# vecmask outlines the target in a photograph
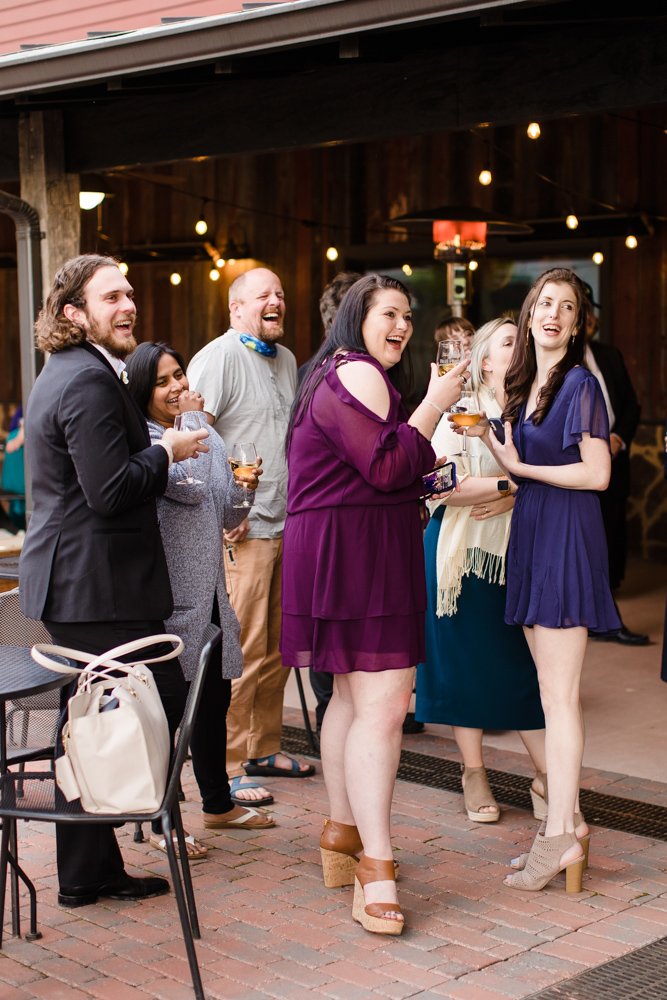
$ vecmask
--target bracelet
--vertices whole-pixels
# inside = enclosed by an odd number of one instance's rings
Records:
[[[424,398],[422,402],[427,404],[437,411],[441,417],[445,411],[439,407],[436,403],[431,400]]]

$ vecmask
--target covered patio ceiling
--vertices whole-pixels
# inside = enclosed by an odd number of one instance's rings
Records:
[[[655,15],[655,3],[641,0],[612,14],[610,5],[599,0],[495,0],[488,2],[469,0],[302,0],[277,7],[190,21],[0,57],[0,181],[18,180],[18,115],[31,110],[61,109],[66,135],[66,170],[76,173],[196,157],[277,150],[467,128],[486,123],[503,124],[663,103],[667,98],[667,37],[664,14]]]

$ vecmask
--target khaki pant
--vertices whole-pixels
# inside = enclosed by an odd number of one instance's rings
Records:
[[[268,539],[249,539],[225,548],[225,570],[230,600],[241,625],[240,637],[244,660],[243,675],[232,682],[232,698],[227,720],[227,770],[230,778],[244,774],[243,763],[250,758],[262,758],[280,751],[284,689],[289,672],[282,664],[279,648],[281,617],[281,584],[282,538]]]

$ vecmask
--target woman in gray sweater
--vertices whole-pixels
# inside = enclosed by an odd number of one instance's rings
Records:
[[[209,669],[191,740],[192,765],[202,798],[203,822],[207,829],[239,828],[256,829],[274,826],[273,817],[258,809],[236,805],[231,799],[226,767],[226,716],[231,696],[231,679],[242,675],[242,660],[238,620],[228,600],[222,555],[223,531],[236,527],[247,515],[247,508],[233,506],[245,498],[245,490],[234,480],[222,439],[212,431],[206,441],[209,451],[194,464],[192,483],[183,483],[190,471],[186,463],[173,463],[169,469],[167,490],[157,501],[158,515],[174,600],[174,612],[165,624],[168,630],[181,636],[186,646],[179,659],[187,682],[195,676],[207,623],[219,624],[222,630],[221,662]],[[141,343],[126,362],[130,391],[146,417],[151,440],[158,441],[181,412],[196,411],[203,427],[207,426],[202,395],[190,391],[182,357],[166,344]],[[187,845],[191,858],[206,856],[207,848],[190,836]],[[250,497],[257,485],[258,476],[253,474],[245,478]],[[150,842],[164,851],[161,835],[154,830]]]

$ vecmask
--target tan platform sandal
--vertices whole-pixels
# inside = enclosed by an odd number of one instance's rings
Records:
[[[354,884],[355,875],[363,847],[356,825],[342,824],[327,818],[322,832],[320,843],[324,883],[326,888],[334,888]]]
[[[511,888],[526,891],[537,891],[543,888],[561,871],[566,871],[566,893],[578,893],[582,891],[582,883],[584,868],[584,852],[574,833],[566,833],[549,838],[539,832],[532,846],[524,869],[507,876],[504,881],[505,885]],[[581,850],[581,856],[563,864],[561,860],[566,851],[576,844]]]
[[[590,833],[582,813],[574,813],[574,820],[575,828],[574,832],[577,839],[581,845],[584,852],[584,872],[589,867],[589,860]],[[524,853],[510,861],[510,866],[515,870],[524,870],[529,854]],[[539,829],[539,834],[544,835],[546,827],[546,818],[542,823]],[[578,831],[585,825],[587,833],[579,835]]]
[[[400,935],[404,927],[401,908],[397,903],[374,903],[366,904],[364,894],[364,886],[374,881],[395,881],[395,867],[392,860],[373,859],[364,855],[359,862],[354,880],[353,919],[360,923],[367,930],[373,933],[393,935]],[[400,918],[388,917],[387,913],[400,913]]]
[[[464,807],[470,820],[475,822],[486,823],[498,822],[500,815],[500,810],[490,788],[485,767],[471,768],[461,764],[462,772],[462,782],[464,802]],[[492,807],[490,811],[480,811],[485,807]]]
[[[538,793],[531,785],[530,790],[530,795],[532,803],[534,817],[539,820],[546,820],[548,811],[548,792],[547,777],[546,773],[536,772],[535,776],[542,784],[544,789],[543,794]]]

